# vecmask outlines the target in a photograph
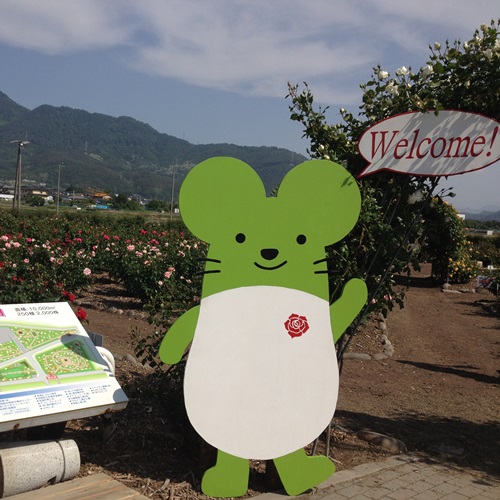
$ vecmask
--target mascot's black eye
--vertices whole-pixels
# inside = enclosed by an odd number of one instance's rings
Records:
[[[238,233],[235,238],[236,242],[241,243],[243,243],[246,239],[246,238],[245,234],[241,233]]]
[[[299,245],[302,245],[306,243],[307,239],[305,235],[301,234],[297,236],[296,240]]]

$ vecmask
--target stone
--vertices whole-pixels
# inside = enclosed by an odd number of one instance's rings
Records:
[[[443,444],[443,443],[439,446],[438,450],[447,454],[459,456],[463,454],[464,450],[463,448],[454,447],[449,445]]]
[[[395,438],[391,437],[376,432],[364,430],[355,433],[358,438],[368,442],[373,445],[379,446],[387,452],[395,454],[406,453],[407,449],[406,445],[401,441]]]
[[[370,355],[366,353],[362,353],[348,352],[343,355],[343,359],[348,359],[363,360],[367,361],[372,359]]]
[[[394,349],[392,345],[390,343],[385,346],[384,345],[383,353],[388,357],[392,357],[394,353]]]
[[[137,364],[137,361],[135,357],[130,354],[128,354],[125,356],[125,360],[131,363],[136,364]]]

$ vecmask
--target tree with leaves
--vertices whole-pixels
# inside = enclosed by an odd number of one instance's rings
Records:
[[[470,40],[431,44],[429,60],[416,71],[404,66],[399,67],[393,75],[379,66],[373,69],[373,76],[368,82],[360,86],[363,92],[363,102],[356,116],[344,109],[340,110],[342,122],[328,125],[325,114],[327,108],[315,108],[313,95],[306,82],[302,87],[289,84],[289,92],[291,119],[302,124],[305,136],[310,140],[309,154],[314,158],[324,158],[341,163],[356,177],[366,166],[366,162],[358,152],[358,143],[364,131],[377,122],[394,115],[411,111],[427,113],[448,109],[477,112],[495,119],[500,119],[500,54],[499,19],[477,29]],[[404,174],[379,172],[359,180],[363,203],[359,223],[347,239],[328,250],[332,256],[331,273],[332,298],[339,292],[342,283],[351,277],[361,277],[367,282],[370,294],[370,307],[380,310],[385,314],[397,303],[403,307],[403,293],[394,288],[393,274],[410,271],[410,264],[417,267],[424,248],[429,261],[440,261],[439,277],[450,276],[451,266],[457,254],[463,255],[461,245],[466,244],[465,237],[456,238],[445,248],[438,246],[432,249],[431,238],[437,222],[444,212],[449,217],[458,217],[454,212],[435,208],[443,205],[445,196],[454,196],[449,190],[434,193],[438,178],[409,176]],[[445,233],[448,227],[444,225],[440,228]]]

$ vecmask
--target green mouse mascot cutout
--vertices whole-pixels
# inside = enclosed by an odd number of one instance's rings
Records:
[[[182,218],[192,233],[209,244],[200,305],[186,312],[173,324],[161,344],[159,353],[162,361],[168,364],[178,363],[188,345],[192,341],[184,378],[184,398],[189,419],[199,434],[218,450],[216,465],[205,472],[201,488],[206,495],[217,497],[242,496],[248,491],[249,459],[273,459],[287,494],[297,495],[326,480],[336,469],[326,456],[309,457],[302,448],[316,439],[331,421],[337,403],[338,377],[335,343],[366,302],[366,285],[362,280],[352,279],[345,284],[341,297],[330,306],[325,247],[344,238],[357,222],[360,209],[360,194],[356,181],[342,166],[325,160],[311,160],[296,166],[284,177],[276,197],[266,197],[265,189],[257,173],[245,163],[234,158],[218,157],[203,162],[192,169],[181,187],[179,202]]]

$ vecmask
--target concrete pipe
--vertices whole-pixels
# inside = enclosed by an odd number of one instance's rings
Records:
[[[3,498],[36,489],[48,484],[53,484],[74,478],[80,471],[80,454],[77,444],[72,440],[59,440],[57,441],[21,442],[13,443],[0,443],[0,497]]]

